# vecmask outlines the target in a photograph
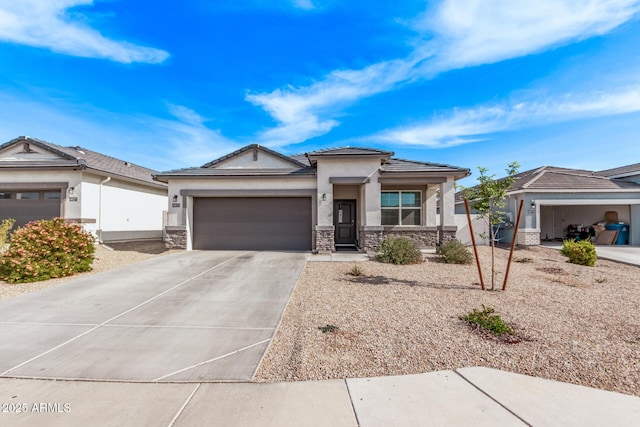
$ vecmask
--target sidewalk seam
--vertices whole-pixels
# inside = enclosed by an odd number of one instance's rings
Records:
[[[459,376],[465,381],[490,399],[503,408],[526,425],[530,427],[534,426],[506,406],[486,392],[468,379],[457,370],[452,371]]]
[[[200,387],[201,385],[199,382],[191,393],[187,398],[174,417],[169,424],[168,427],[173,427],[175,423],[184,410]]]
[[[344,381],[347,391],[351,405],[356,422],[356,425],[359,426],[361,425],[358,416],[349,387],[347,379],[344,379]]]

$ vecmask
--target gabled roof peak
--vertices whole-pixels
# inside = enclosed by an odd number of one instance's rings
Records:
[[[259,150],[286,161],[290,163],[291,165],[300,168],[308,167],[305,164],[291,157],[282,154],[263,146],[256,144],[250,144],[238,149],[233,152],[221,157],[211,161],[201,166],[201,168],[212,168],[221,163],[232,158],[251,150]]]

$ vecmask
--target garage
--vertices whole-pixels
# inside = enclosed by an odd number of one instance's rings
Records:
[[[310,197],[198,197],[193,199],[193,248],[208,250],[277,250],[310,251],[312,247],[312,205]]]
[[[0,220],[8,218],[12,218],[16,220],[15,227],[23,226],[29,222],[42,219],[49,219],[61,216],[61,190],[34,190],[30,189],[23,191],[6,191],[0,190]]]

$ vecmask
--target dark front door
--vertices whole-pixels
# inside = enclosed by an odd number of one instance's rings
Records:
[[[355,244],[356,238],[356,200],[339,200],[334,202],[335,245],[351,245]]]

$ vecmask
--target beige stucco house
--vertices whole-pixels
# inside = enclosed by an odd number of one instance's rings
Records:
[[[456,230],[454,215],[455,180],[469,175],[468,169],[447,165],[395,159],[392,152],[366,148],[340,148],[315,151],[299,155],[287,156],[258,145],[249,145],[200,167],[177,170],[156,174],[155,180],[168,184],[169,206],[166,233],[169,246],[191,249],[234,249],[311,250],[325,253],[342,249],[374,251],[385,237],[393,235],[407,236],[418,242],[421,247],[433,246],[444,239],[455,237]],[[436,214],[440,203],[440,215]]]
[[[80,147],[65,147],[22,135],[0,146],[0,220],[13,217],[19,226],[34,220],[61,217],[71,222],[79,223],[103,241],[150,239],[161,239],[163,230],[163,213],[167,205],[167,185],[151,179],[155,171]]]

